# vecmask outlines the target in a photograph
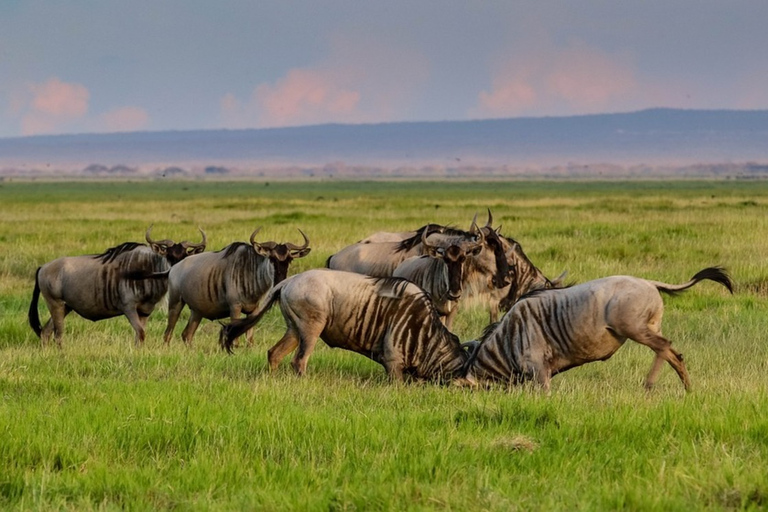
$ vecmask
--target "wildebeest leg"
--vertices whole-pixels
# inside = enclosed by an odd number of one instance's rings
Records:
[[[313,351],[322,330],[311,329],[307,331],[302,330],[297,350],[291,363],[297,375],[301,376],[305,373],[308,360]]]
[[[71,310],[63,301],[47,301],[47,305],[51,316],[43,328],[41,334],[41,343],[44,347],[50,340],[51,334],[54,333],[54,338],[59,348],[61,348],[64,331],[64,318],[68,315]]]
[[[185,305],[184,301],[174,293],[169,294],[168,318],[167,327],[164,334],[164,343],[169,344],[173,335],[173,332],[178,321],[180,315]]]
[[[444,324],[449,331],[451,330],[453,321],[455,318],[458,312],[458,306],[457,304],[453,304],[450,311],[446,317],[445,316],[445,320]]]
[[[662,336],[648,329],[636,337],[632,336],[630,337],[636,341],[653,349],[656,353],[656,357],[646,380],[646,389],[650,389],[653,385],[658,375],[659,369],[656,367],[661,365],[661,360],[666,360],[675,370],[683,384],[686,391],[690,390],[690,379],[684,363],[682,354],[671,348],[671,342]]]
[[[646,390],[651,390],[655,384],[658,377],[660,371],[664,362],[664,358],[657,354],[654,358],[651,368],[646,378],[644,386]]]
[[[496,323],[498,321],[499,309],[499,304],[495,302],[493,302],[489,307],[489,316],[490,324]]]
[[[182,332],[182,339],[186,345],[191,346],[194,335],[202,319],[202,315],[196,311],[190,310],[190,317],[187,324]]]
[[[270,370],[272,371],[276,370],[279,364],[285,356],[294,350],[299,344],[299,337],[296,331],[291,327],[289,327],[279,342],[268,350],[268,361]]]
[[[126,310],[125,315],[133,328],[135,332],[135,341],[136,345],[142,345],[145,340],[145,332],[144,325],[145,325],[147,316],[142,317],[136,309],[131,309],[127,311]]]

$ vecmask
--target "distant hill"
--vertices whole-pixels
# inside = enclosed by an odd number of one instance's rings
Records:
[[[127,168],[142,172],[174,168],[175,175],[204,170],[221,174],[233,168],[246,172],[283,168],[322,169],[329,164],[338,174],[351,167],[372,169],[421,168],[543,168],[582,165],[608,164],[623,166],[684,166],[741,162],[768,163],[768,111],[716,111],[652,109],[631,113],[590,115],[566,117],[525,118],[469,121],[410,122],[356,125],[335,124],[273,129],[181,131],[20,137],[0,139],[0,172],[50,168],[69,170]]]

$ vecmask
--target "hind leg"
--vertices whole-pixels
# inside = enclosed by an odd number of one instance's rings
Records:
[[[169,344],[173,335],[173,332],[183,309],[185,305],[184,301],[174,293],[169,293],[169,301],[167,325],[164,335],[164,342],[167,346]]]
[[[279,342],[268,350],[268,360],[270,371],[276,370],[283,358],[295,349],[299,344],[299,339],[298,335],[292,327],[289,327]]]
[[[649,390],[653,387],[658,377],[663,362],[667,361],[677,373],[686,391],[690,391],[690,379],[685,365],[683,361],[683,355],[671,347],[671,342],[659,334],[650,330],[634,339],[638,342],[649,347],[656,352],[656,356],[653,362],[645,382],[645,388]]]
[[[193,338],[196,331],[203,318],[201,314],[196,311],[190,310],[190,316],[187,324],[182,332],[182,340],[187,346],[191,347]]]
[[[316,345],[320,332],[311,332],[301,335],[297,350],[291,363],[292,366],[297,375],[301,376],[305,374],[308,360]]]
[[[51,316],[43,328],[41,334],[41,343],[43,347],[48,344],[52,334],[58,347],[61,348],[64,331],[64,318],[68,315],[71,310],[65,303],[57,301],[46,302]]]

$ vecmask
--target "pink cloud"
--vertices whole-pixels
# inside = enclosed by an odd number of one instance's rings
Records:
[[[320,71],[304,69],[293,69],[283,78],[273,85],[263,84],[256,88],[253,99],[262,109],[261,123],[270,126],[280,126],[315,123],[330,120],[340,121],[349,118],[355,111],[360,101],[360,92],[345,87],[335,82],[332,77],[325,75]]]
[[[574,43],[565,49],[545,49],[521,59],[509,59],[496,69],[489,91],[481,91],[472,114],[479,116],[503,116],[527,114],[576,114],[608,110],[621,103],[636,102],[647,95],[637,83],[633,67],[623,58],[617,57],[579,43]]]
[[[332,37],[328,58],[310,67],[292,68],[274,82],[258,84],[245,102],[229,92],[220,99],[221,122],[228,127],[268,127],[339,122],[379,122],[404,116],[426,82],[429,66],[424,57],[418,52],[395,43],[383,44],[379,41],[371,41],[369,37],[352,38],[344,37]]]
[[[54,132],[62,126],[83,118],[88,112],[90,93],[87,88],[79,84],[63,82],[55,77],[41,84],[31,84],[28,88],[28,96],[23,105],[16,105],[17,110],[23,111],[21,122],[22,135],[31,135]]]
[[[146,127],[149,122],[149,116],[144,108],[127,106],[108,111],[101,116],[101,120],[104,127],[107,131],[116,132],[137,131]]]

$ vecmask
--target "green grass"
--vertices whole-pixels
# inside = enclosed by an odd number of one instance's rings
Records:
[[[768,270],[768,183],[727,181],[675,182],[338,182],[274,182],[0,183],[0,509],[363,510],[693,510],[765,509],[768,505]],[[150,317],[146,346],[134,348],[132,330],[124,318],[92,323],[70,314],[62,350],[41,346],[25,322],[36,267],[58,256],[95,253],[128,240],[140,241],[151,222],[155,237],[198,240],[197,226],[206,230],[211,251],[247,237],[260,225],[264,239],[300,242],[299,227],[311,238],[312,254],[294,263],[291,273],[322,266],[331,253],[378,230],[397,231],[436,221],[466,228],[476,212],[482,220],[488,206],[505,234],[520,241],[530,258],[551,278],[568,269],[570,281],[579,282],[611,274],[629,274],[675,283],[684,282],[703,267],[720,264],[730,268],[738,289],[734,297],[708,281],[678,297],[665,298],[664,332],[685,355],[694,390],[686,395],[672,369],[665,368],[654,392],[646,395],[641,386],[654,354],[631,342],[607,362],[589,364],[554,377],[549,398],[529,387],[475,391],[425,384],[400,385],[388,382],[381,367],[360,356],[318,345],[305,378],[295,378],[286,362],[273,375],[266,371],[266,351],[282,335],[284,324],[276,308],[255,331],[254,344],[228,357],[216,348],[217,323],[203,322],[190,349],[180,342],[181,324],[170,347],[160,343],[167,314],[162,306]],[[478,337],[488,319],[481,307],[461,311],[454,325],[462,341]]]

